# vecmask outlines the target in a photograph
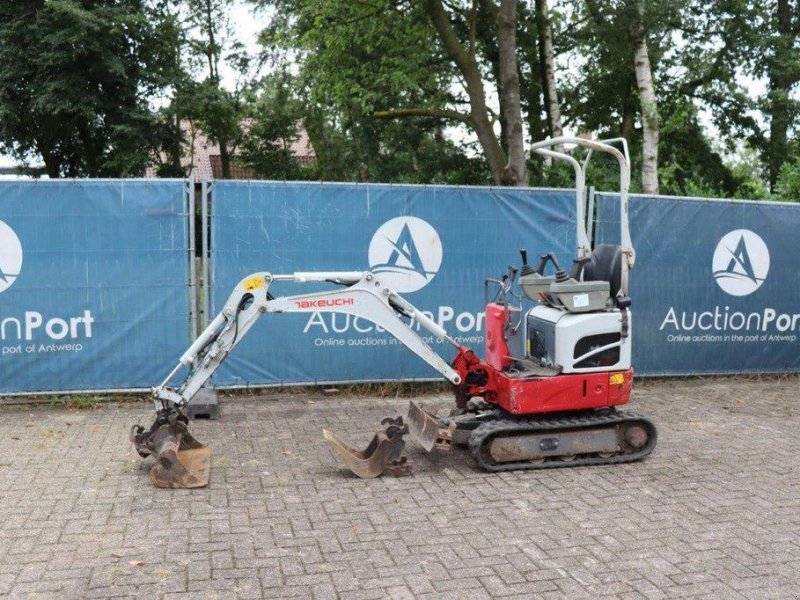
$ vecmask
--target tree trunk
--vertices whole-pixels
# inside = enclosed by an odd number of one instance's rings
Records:
[[[226,143],[222,141],[219,142],[222,175],[222,179],[231,179],[231,154]]]
[[[45,147],[45,144],[38,144],[38,150],[43,160],[45,167],[45,171],[50,179],[58,179],[60,176],[60,166],[58,161],[49,150],[49,146]]]
[[[631,72],[631,77],[632,81],[626,81],[623,96],[623,101],[621,125],[621,135],[630,145],[634,129],[636,111],[635,100],[632,93],[633,88],[636,84],[635,76]]]
[[[551,137],[559,137],[563,135],[559,102],[555,78],[555,63],[547,0],[536,0],[536,19],[537,23],[541,73],[543,94],[547,111],[549,128]]]
[[[504,119],[506,140],[508,149],[508,162],[504,168],[502,180],[504,185],[513,186],[528,186],[528,179],[523,134],[519,78],[516,58],[517,0],[501,0],[500,10],[497,14],[499,58],[499,73],[501,113]]]
[[[180,115],[176,112],[174,116],[173,131],[174,140],[169,146],[173,149],[168,154],[172,168],[172,172],[176,174],[184,171],[181,161],[183,154],[183,133],[181,127]]]
[[[643,22],[643,0],[628,0],[629,24],[629,38],[633,51],[633,60],[642,113],[643,145],[643,156],[641,177],[643,191],[648,194],[658,194],[659,189],[658,178],[659,120],[656,99]]]
[[[452,28],[449,18],[442,5],[441,0],[425,0],[425,7],[433,25],[437,32],[447,53],[453,60],[464,78],[470,103],[470,121],[477,136],[495,183],[502,186],[505,167],[504,153],[495,133],[487,111],[485,93],[480,70],[474,55],[474,46],[469,53],[462,46]]]
[[[798,80],[791,65],[794,58],[793,46],[795,35],[792,27],[793,11],[789,0],[777,0],[777,41],[774,45],[774,56],[768,64],[769,85],[768,98],[768,109],[770,117],[770,135],[768,152],[770,191],[774,193],[781,168],[787,156],[787,134],[792,118],[790,92],[791,88]]]
[[[205,10],[205,22],[209,45],[207,52],[207,57],[210,75],[213,81],[218,85],[220,80],[219,73],[219,49],[217,48],[215,36],[215,21],[212,9],[212,0],[206,0],[204,8]]]

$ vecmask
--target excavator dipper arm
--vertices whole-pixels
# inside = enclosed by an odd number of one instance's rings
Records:
[[[208,453],[204,458],[202,472],[193,471],[185,457],[201,455],[204,446],[191,437],[186,428],[188,422],[182,410],[222,363],[260,317],[267,313],[305,313],[322,312],[343,313],[368,320],[385,330],[455,385],[461,384],[461,376],[425,342],[413,327],[415,323],[440,339],[444,339],[460,352],[465,350],[429,317],[384,284],[377,275],[370,272],[301,272],[285,275],[258,272],[245,277],[236,286],[220,312],[179,359],[179,363],[161,384],[151,390],[158,416],[149,431],[138,425],[132,429],[131,438],[140,455],[157,454],[157,462],[150,476],[157,487],[197,487],[208,483]],[[376,476],[387,469],[394,469],[396,474],[405,474],[402,435],[408,431],[404,423],[384,423],[386,430],[376,435],[374,452],[368,456],[355,452],[330,432],[324,434],[334,451],[348,465],[358,461],[361,467],[352,470],[364,476]],[[301,283],[329,283],[344,286],[331,291],[276,297],[268,291],[275,282]],[[171,388],[170,382],[185,366],[190,372],[180,385]],[[412,320],[408,324],[402,317]]]

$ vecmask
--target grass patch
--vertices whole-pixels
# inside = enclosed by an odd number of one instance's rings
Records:
[[[353,397],[376,397],[380,398],[397,397],[414,397],[433,394],[446,393],[451,389],[451,385],[445,381],[412,382],[396,381],[394,382],[360,383],[352,384],[307,385],[289,386],[270,386],[234,389],[218,390],[220,394],[229,397],[237,397],[270,394],[297,395],[332,395],[331,391],[337,395]]]
[[[89,394],[78,394],[67,396],[60,396],[53,398],[50,405],[57,406],[62,406],[69,409],[86,410],[92,410],[98,408],[104,403],[108,401],[109,397]]]

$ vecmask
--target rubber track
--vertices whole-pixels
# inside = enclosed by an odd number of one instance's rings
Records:
[[[647,418],[628,411],[619,411],[597,412],[582,412],[573,416],[526,418],[502,418],[482,424],[474,430],[469,441],[469,449],[479,466],[488,471],[497,472],[527,469],[541,469],[593,465],[617,464],[639,460],[651,453],[656,444],[657,432],[653,423]],[[648,443],[640,450],[628,453],[622,452],[606,458],[593,454],[577,456],[572,461],[564,461],[556,457],[550,457],[541,462],[522,461],[498,463],[491,462],[487,454],[481,450],[493,439],[504,434],[542,433],[559,431],[571,431],[620,424],[623,423],[637,423],[645,427],[649,434]]]

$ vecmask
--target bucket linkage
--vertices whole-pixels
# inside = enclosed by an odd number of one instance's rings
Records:
[[[188,419],[182,412],[173,409],[159,411],[156,419],[148,431],[142,425],[133,425],[130,434],[130,438],[140,456],[145,457],[154,454],[156,461],[150,472],[151,481],[156,488],[198,488],[207,486],[209,481],[211,449],[194,438],[187,429]]]

